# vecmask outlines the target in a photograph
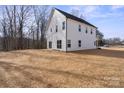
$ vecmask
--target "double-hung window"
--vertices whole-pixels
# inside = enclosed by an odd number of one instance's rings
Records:
[[[86,27],[86,35],[88,33],[88,29]]]
[[[79,32],[81,32],[81,25],[79,25],[79,29],[78,27]]]
[[[58,25],[56,25],[56,32],[58,32]]]
[[[49,41],[49,48],[52,48],[52,41]]]
[[[92,28],[91,30],[91,34],[93,34]]]
[[[70,48],[71,48],[71,40],[67,40],[67,47]]]
[[[62,22],[62,30],[66,29],[65,28],[65,22],[66,21]]]
[[[57,40],[57,48],[60,49],[62,48],[62,40]]]
[[[78,40],[78,46],[81,47],[81,40]]]
[[[52,28],[50,30],[52,33]]]

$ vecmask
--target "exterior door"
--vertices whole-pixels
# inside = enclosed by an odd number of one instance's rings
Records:
[[[52,43],[53,42],[49,41],[49,48],[52,48]]]
[[[57,48],[60,49],[62,48],[62,40],[57,40]]]

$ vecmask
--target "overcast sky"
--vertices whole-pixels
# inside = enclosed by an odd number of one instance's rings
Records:
[[[124,6],[107,6],[109,5],[102,6],[104,5],[97,6],[99,5],[92,6],[88,6],[84,5],[80,6],[64,5],[59,5],[55,6],[52,6],[58,8],[67,12],[70,13],[72,9],[74,9],[78,10],[80,14],[83,14],[86,20],[91,23],[98,27],[99,30],[104,34],[105,38],[117,37],[121,37],[119,38],[124,39]]]

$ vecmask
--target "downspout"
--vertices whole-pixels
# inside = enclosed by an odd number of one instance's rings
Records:
[[[66,54],[67,52],[67,16],[66,18]]]

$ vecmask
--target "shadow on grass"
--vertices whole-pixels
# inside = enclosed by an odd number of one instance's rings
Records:
[[[80,54],[89,55],[102,56],[109,57],[122,58],[124,58],[124,51],[114,50],[100,49],[102,50],[96,49],[92,49],[94,50],[88,50],[74,51],[69,53],[73,53]]]

